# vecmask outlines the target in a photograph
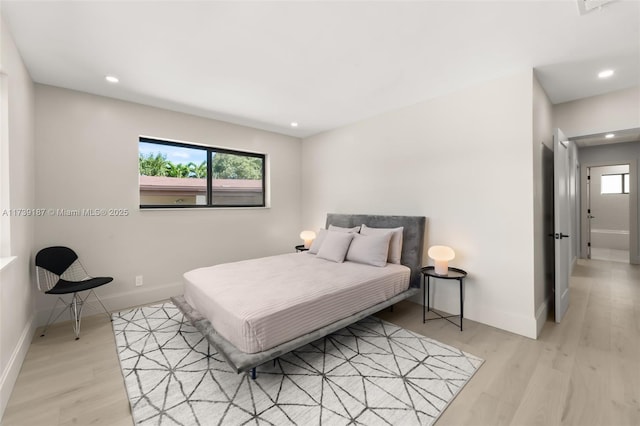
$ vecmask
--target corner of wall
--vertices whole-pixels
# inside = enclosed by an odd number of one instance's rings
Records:
[[[539,306],[536,312],[536,339],[539,337],[546,322],[549,314],[551,299],[546,299],[543,304]]]

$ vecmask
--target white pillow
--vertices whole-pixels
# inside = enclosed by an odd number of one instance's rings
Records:
[[[403,227],[393,228],[370,228],[363,224],[360,233],[363,235],[378,235],[386,233],[391,233],[390,245],[389,249],[388,258],[388,263],[400,264],[401,262],[402,247],[403,241]]]
[[[347,253],[346,260],[380,267],[384,267],[387,263],[387,259],[392,233],[388,232],[383,234],[366,236],[359,234],[355,234]]]
[[[328,232],[326,229],[320,229],[318,233],[316,238],[312,241],[312,243],[309,248],[308,252],[312,254],[317,254]]]
[[[340,227],[332,225],[329,225],[329,231],[333,231],[351,233],[359,233],[360,229],[360,226],[349,228]]]
[[[317,257],[339,263],[343,262],[347,253],[350,244],[355,234],[351,233],[329,231],[326,236],[317,254]]]

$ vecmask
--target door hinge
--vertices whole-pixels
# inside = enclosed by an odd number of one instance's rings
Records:
[[[591,177],[589,174],[587,177],[587,180],[590,180],[591,178]]]
[[[591,243],[589,241],[587,244],[588,247],[591,247]]]

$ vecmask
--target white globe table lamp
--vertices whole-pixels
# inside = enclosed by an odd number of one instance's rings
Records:
[[[428,256],[434,260],[435,267],[434,268],[435,272],[440,275],[448,275],[448,261],[455,259],[455,253],[453,249],[447,246],[431,246],[428,251]]]
[[[300,238],[305,241],[304,242],[304,247],[308,249],[310,246],[312,242],[316,237],[316,233],[312,231],[307,230],[300,232]]]

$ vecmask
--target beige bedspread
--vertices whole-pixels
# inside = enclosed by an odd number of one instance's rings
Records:
[[[184,274],[185,288],[184,297],[189,304],[210,320],[216,331],[243,352],[254,353],[263,351],[341,319],[381,302],[408,289],[411,270],[403,265],[389,264],[384,267],[375,267],[352,262],[336,263],[318,258],[308,253],[292,253],[282,255],[224,264],[192,270]]]

